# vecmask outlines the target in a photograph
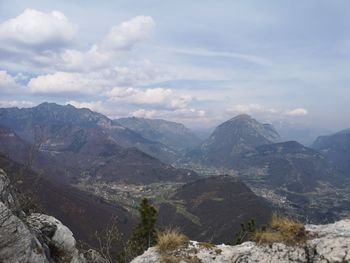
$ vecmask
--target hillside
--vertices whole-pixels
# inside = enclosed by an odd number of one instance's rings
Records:
[[[74,233],[77,240],[85,242],[93,247],[97,247],[97,241],[95,237],[95,232],[104,230],[106,223],[113,217],[118,216],[118,227],[125,235],[125,239],[129,236],[131,229],[136,221],[125,209],[115,204],[113,205],[106,202],[102,199],[72,187],[69,185],[51,179],[42,175],[39,175],[26,167],[10,160],[4,156],[0,154],[0,167],[6,171],[10,179],[13,183],[13,186],[17,188],[20,196],[25,196],[32,200],[27,200],[29,209],[32,205],[45,213],[53,216],[57,218],[70,228]]]
[[[257,146],[273,143],[279,141],[279,135],[270,124],[263,124],[259,122],[247,115],[239,115],[219,125],[213,132],[208,139],[203,142],[199,148],[187,154],[187,159],[194,162],[198,161],[203,164],[211,166],[211,165],[219,167],[223,166],[226,167],[232,166],[236,157],[245,152],[253,149]]]
[[[350,130],[349,129],[327,136],[319,136],[313,143],[311,147],[321,152],[330,160],[341,170],[349,176],[350,176]]]
[[[30,143],[42,143],[44,142],[58,145],[64,143],[60,141],[56,142],[50,142],[50,140],[61,135],[66,131],[71,133],[62,135],[67,136],[72,136],[71,131],[75,129],[94,129],[99,131],[115,141],[115,143],[124,148],[133,147],[165,162],[170,163],[174,161],[178,158],[176,152],[165,145],[155,141],[148,140],[138,133],[119,125],[103,115],[92,111],[88,109],[78,109],[70,105],[63,106],[53,103],[43,103],[35,107],[19,109],[17,108],[0,108],[0,125],[10,128],[16,132],[21,138]]]
[[[186,181],[195,179],[197,175],[192,171],[176,169],[169,165],[161,162],[136,148],[131,147],[134,143],[142,149],[144,144],[138,142],[147,140],[140,135],[121,126],[113,125],[109,119],[97,113],[84,109],[77,109],[71,106],[63,106],[45,103],[33,108],[21,110],[13,108],[0,110],[2,117],[0,123],[7,126],[2,128],[0,143],[7,146],[0,149],[3,154],[10,154],[11,158],[23,163],[27,162],[30,155],[35,155],[35,159],[31,157],[34,168],[47,170],[47,174],[55,174],[56,178],[68,179],[73,182],[89,178],[96,180],[120,181],[139,184],[160,181]],[[155,147],[152,152],[162,154],[162,148]]]
[[[290,209],[302,218],[307,218],[313,222],[327,222],[335,220],[348,211],[350,207],[350,200],[348,194],[349,184],[335,166],[321,154],[296,142],[285,142],[275,144],[265,145],[257,147],[252,151],[243,155],[237,160],[235,168],[242,180],[257,193],[267,198],[278,206]]]
[[[160,205],[159,210],[158,223],[161,225],[169,225],[178,227],[187,235],[194,240],[218,243],[226,242],[233,242],[234,234],[240,230],[240,224],[254,218],[258,225],[264,224],[269,221],[271,214],[271,209],[267,202],[262,198],[257,196],[243,183],[236,178],[225,176],[219,176],[210,178],[202,179],[186,184],[178,189],[171,198]]]
[[[192,131],[187,128],[182,124],[159,119],[151,119],[131,117],[132,118],[126,118],[116,119],[115,122],[140,134],[145,138],[154,141],[161,143],[168,146],[173,149],[180,151],[193,148],[197,146],[202,142]]]

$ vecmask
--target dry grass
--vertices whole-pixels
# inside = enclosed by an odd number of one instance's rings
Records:
[[[216,250],[215,248],[215,252],[218,256],[219,255],[222,253],[222,250],[218,248]]]
[[[207,242],[199,242],[198,244],[200,248],[202,248],[210,250],[214,248],[216,246],[212,244]]]
[[[160,258],[160,263],[179,263],[181,260],[182,259],[172,255],[162,255],[161,260]]]
[[[304,225],[300,223],[290,219],[279,216],[275,214],[273,214],[270,226],[266,231],[260,231],[256,232],[253,238],[256,243],[262,244],[283,243],[290,245],[299,245],[305,243],[307,239],[307,236]]]
[[[164,231],[157,234],[157,247],[160,254],[165,254],[176,250],[182,248],[187,247],[189,240],[186,236],[175,229],[169,229]]]
[[[184,260],[186,263],[201,263],[201,260],[196,256],[192,257],[189,258]]]
[[[184,258],[185,257],[177,257],[173,255],[163,255],[160,260],[160,263],[178,263],[182,261],[182,262],[191,263],[201,263],[201,260],[196,256]]]

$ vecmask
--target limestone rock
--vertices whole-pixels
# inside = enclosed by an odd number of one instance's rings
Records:
[[[81,254],[76,247],[76,242],[71,231],[57,219],[49,215],[35,213],[28,216],[22,211],[11,186],[10,181],[4,171],[0,168],[0,262],[3,263],[108,263],[97,251],[91,250]]]
[[[309,234],[310,238],[304,246],[288,246],[284,244],[278,243],[270,245],[258,245],[253,242],[246,242],[240,245],[235,246],[219,245],[208,248],[202,246],[197,242],[191,241],[188,247],[172,253],[172,255],[183,259],[182,262],[187,258],[197,258],[203,263],[229,263],[233,262],[248,263],[268,263],[301,262],[310,263],[308,262],[323,263],[350,262],[350,220],[342,220],[333,224],[323,225],[306,225],[305,227]],[[155,248],[150,248],[142,255],[134,259],[131,263],[157,263],[161,262],[161,257]]]
[[[33,235],[27,225],[14,213],[20,211],[14,195],[10,186],[10,182],[4,171],[0,169],[0,262],[9,263],[25,262],[32,263],[40,263],[49,262],[45,254],[43,247],[35,235]]]
[[[73,253],[76,249],[76,242],[73,236],[73,233],[57,219],[51,216],[43,214],[34,213],[29,216],[26,220],[29,226],[33,229],[44,234],[46,233],[47,237],[51,235],[50,240],[53,245],[59,249],[68,253]]]

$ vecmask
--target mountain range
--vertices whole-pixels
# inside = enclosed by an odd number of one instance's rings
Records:
[[[350,177],[350,129],[347,129],[328,136],[321,136],[316,139],[312,145],[312,149],[313,148],[319,151],[323,154],[330,160],[340,169],[344,172]]]
[[[186,150],[191,149],[201,144],[202,140],[197,137],[190,129],[186,128],[183,124],[167,121],[160,119],[151,119],[131,117],[129,118],[123,118],[115,120],[115,122],[140,134],[145,138],[154,141],[161,143],[168,146],[177,151],[182,151]]]
[[[329,136],[317,138],[311,149],[295,141],[284,142],[272,125],[261,123],[247,115],[239,115],[219,125],[206,140],[202,140],[182,124],[159,120],[136,118],[112,119],[88,109],[78,109],[70,105],[63,106],[51,103],[44,103],[32,108],[0,108],[0,167],[14,174],[20,174],[18,189],[35,191],[47,214],[51,213],[75,231],[86,242],[93,243],[89,229],[96,230],[110,216],[117,214],[126,225],[119,226],[127,237],[134,222],[137,203],[144,197],[150,198],[159,211],[158,224],[162,226],[171,224],[180,227],[187,235],[201,241],[228,242],[241,223],[255,217],[260,224],[266,223],[273,210],[286,214],[293,214],[303,220],[309,219],[315,222],[324,222],[339,218],[350,210],[349,181],[349,130]],[[37,190],[31,182],[36,176],[41,179]],[[76,218],[85,217],[82,224],[76,224]],[[100,211],[101,216],[96,216],[93,210]],[[229,171],[229,175],[223,175],[224,171]]]
[[[239,229],[241,221],[246,221],[253,217],[259,218],[259,223],[266,222],[272,212],[267,202],[253,193],[237,178],[223,179],[219,176],[211,179],[201,179],[199,174],[190,170],[176,168],[160,161],[128,143],[133,141],[133,138],[143,138],[142,135],[122,126],[102,115],[86,109],[77,109],[71,106],[63,106],[45,103],[31,109],[0,109],[0,153],[2,153],[0,166],[10,174],[16,175],[14,180],[18,189],[33,195],[44,211],[57,217],[75,232],[78,238],[95,246],[94,231],[101,231],[109,217],[116,215],[120,221],[119,227],[127,239],[135,220],[135,206],[143,196],[149,195],[159,210],[159,225],[170,225],[166,218],[174,218],[172,222],[183,229],[190,236],[202,237],[203,241],[214,236],[216,240],[228,240],[235,230]],[[213,228],[204,231],[201,226],[208,226],[214,222],[214,218],[206,217],[211,208],[209,199],[214,198],[218,203],[216,214],[223,220],[230,222],[223,226],[221,231],[216,233]],[[192,204],[194,197],[187,196],[186,192],[192,192],[193,187],[197,189],[198,200],[205,203],[194,210]],[[261,214],[246,206],[233,206],[237,201],[244,205],[246,199],[250,201],[252,207],[261,207]],[[201,186],[201,180],[209,180],[205,187]],[[235,220],[231,219],[233,213],[240,215]],[[205,197],[209,190],[211,196]],[[233,207],[228,209],[226,203]]]

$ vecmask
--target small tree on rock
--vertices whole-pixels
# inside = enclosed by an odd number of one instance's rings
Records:
[[[127,262],[133,258],[141,254],[150,247],[156,245],[156,234],[155,225],[157,218],[157,210],[151,205],[149,203],[148,199],[144,198],[139,205],[138,210],[140,217],[140,223],[136,225],[129,240],[124,252],[120,257],[119,262]]]

